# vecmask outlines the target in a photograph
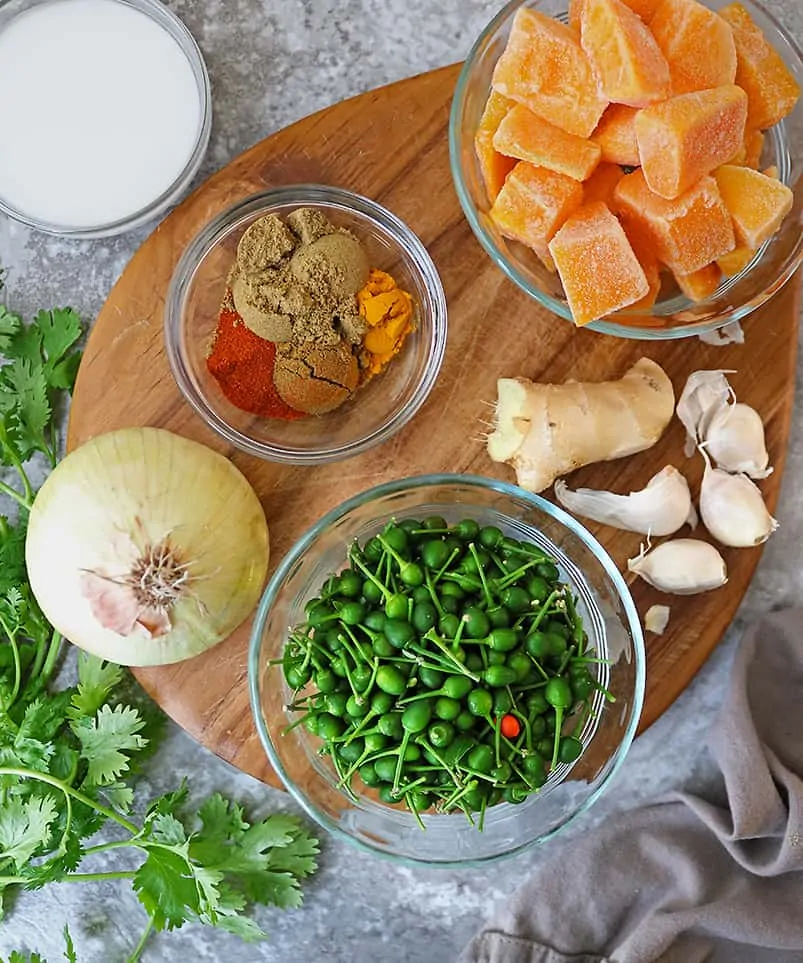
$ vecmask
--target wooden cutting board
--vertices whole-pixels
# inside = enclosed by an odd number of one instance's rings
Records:
[[[545,381],[616,378],[644,354],[664,366],[679,393],[688,374],[699,368],[729,368],[738,398],[755,406],[765,419],[774,473],[761,485],[772,510],[780,488],[793,404],[799,306],[799,278],[745,324],[747,346],[710,347],[695,338],[659,343],[628,341],[577,329],[534,304],[498,271],[476,242],[460,210],[451,181],[447,143],[448,111],[459,67],[448,67],[345,101],[277,133],[250,149],[205,183],[160,225],[131,261],[95,322],[76,386],[67,440],[70,449],[102,432],[126,426],[159,425],[224,452],[244,472],[260,496],[271,527],[271,571],[304,529],[345,498],[390,478],[437,471],[469,472],[512,480],[512,472],[490,461],[480,440],[497,377],[522,375]],[[247,195],[274,185],[314,181],[349,188],[378,200],[407,222],[428,247],[440,272],[449,304],[449,338],[443,370],[428,402],[408,427],[384,445],[349,461],[321,467],[288,467],[260,461],[230,448],[208,429],[183,400],[169,372],[162,336],[164,298],[173,269],[186,244],[215,214]],[[244,771],[276,785],[252,725],[246,679],[249,622],[218,647],[193,660],[176,666],[136,670],[136,677],[167,713],[205,746]],[[760,558],[760,549],[724,551],[731,578],[726,588],[697,597],[669,599],[629,577],[640,614],[657,602],[671,603],[671,621],[664,636],[648,636],[647,694],[641,729],[650,725],[687,685],[729,626]],[[659,468],[671,463],[686,473],[695,490],[701,475],[701,460],[683,458],[683,429],[676,420],[652,452],[576,472],[571,483],[626,492],[642,487]],[[591,525],[620,567],[638,551],[639,536]]]

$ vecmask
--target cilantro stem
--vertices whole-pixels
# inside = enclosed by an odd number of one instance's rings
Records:
[[[132,954],[128,958],[126,963],[138,963],[145,945],[154,927],[154,923],[153,918],[149,918],[148,924]]]
[[[120,848],[130,848],[133,844],[131,840],[117,840],[95,845],[84,849],[84,856],[87,856]]]
[[[54,630],[48,646],[47,656],[40,674],[40,679],[42,686],[47,684],[54,670],[56,662],[60,653],[63,636],[56,630]]]
[[[26,477],[27,490],[27,498],[22,495],[5,482],[0,481],[0,492],[12,498],[23,508],[28,512],[32,505],[32,493]]]
[[[139,828],[113,810],[104,806],[93,799],[56,778],[45,773],[24,768],[10,767],[0,767],[0,776],[10,775],[42,782],[50,785],[96,811],[107,818],[112,820],[135,836],[140,832]]]
[[[133,879],[137,872],[132,870],[130,871],[118,871],[95,873],[68,873],[63,878],[64,881],[90,882],[111,880],[124,879]]]

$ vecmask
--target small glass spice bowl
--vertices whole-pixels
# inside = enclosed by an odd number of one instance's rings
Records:
[[[645,650],[638,614],[627,586],[611,558],[583,526],[562,509],[513,485],[479,476],[441,474],[402,479],[375,487],[342,503],[309,529],[286,555],[267,586],[254,621],[249,650],[249,690],[256,727],[272,768],[302,807],[327,831],[369,852],[411,864],[438,866],[472,866],[514,855],[547,841],[585,812],[609,786],[627,755],[641,714],[645,684]],[[421,813],[424,830],[410,811],[383,803],[355,777],[353,799],[341,788],[330,756],[318,754],[321,741],[302,725],[288,726],[299,721],[303,713],[286,708],[292,697],[281,666],[270,662],[281,658],[293,627],[305,621],[305,603],[317,596],[327,577],[347,565],[347,549],[356,538],[362,546],[390,520],[423,519],[432,515],[443,516],[451,526],[465,518],[500,528],[508,536],[535,544],[556,559],[561,581],[571,588],[588,637],[588,650],[600,658],[598,680],[616,700],[608,705],[598,691],[580,735],[585,750],[574,764],[560,764],[542,788],[518,805],[502,802],[487,808],[482,831],[462,814]]]
[[[169,362],[179,388],[199,416],[226,441],[251,455],[286,464],[320,464],[350,457],[382,443],[404,427],[425,402],[435,382],[444,357],[447,328],[446,300],[438,273],[423,243],[400,219],[374,201],[343,189],[322,185],[292,185],[250,196],[217,216],[190,242],[175,270],[166,299],[164,333]],[[371,267],[388,272],[414,300],[413,327],[398,355],[339,408],[325,415],[311,415],[291,421],[248,414],[228,401],[206,364],[239,238],[252,223],[269,213],[285,216],[300,207],[318,209],[336,226],[349,229],[366,247]]]
[[[657,340],[685,338],[713,332],[731,322],[746,318],[779,290],[792,277],[803,260],[803,235],[800,224],[803,201],[803,96],[789,116],[765,133],[760,169],[777,166],[779,179],[794,191],[794,205],[778,232],[764,244],[740,274],[724,279],[713,295],[701,302],[690,301],[666,280],[655,304],[648,312],[624,311],[586,325],[591,330],[628,339]],[[490,205],[475,152],[474,139],[491,86],[494,68],[506,45],[516,12],[524,6],[567,23],[567,0],[510,0],[486,26],[468,55],[458,80],[450,115],[449,140],[452,175],[461,206],[475,236],[497,267],[534,301],[574,324],[558,275],[549,271],[528,247],[503,237],[490,216]],[[740,0],[797,80],[803,89],[803,53],[793,37],[779,24],[775,16],[757,0]],[[705,5],[716,11],[731,0],[703,0]]]

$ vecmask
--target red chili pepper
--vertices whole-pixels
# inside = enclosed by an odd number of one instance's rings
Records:
[[[502,718],[500,728],[502,735],[509,739],[517,738],[521,731],[521,726],[519,720],[513,715],[507,714]]]

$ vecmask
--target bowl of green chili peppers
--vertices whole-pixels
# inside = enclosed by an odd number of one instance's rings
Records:
[[[315,524],[283,559],[266,589],[254,623],[249,656],[249,683],[254,722],[271,765],[300,805],[325,829],[371,852],[414,863],[444,866],[472,865],[516,854],[549,839],[592,805],[616,774],[635,735],[645,691],[645,653],[639,618],[625,582],[605,550],[575,519],[548,501],[503,482],[477,476],[427,475],[383,484],[345,502]]]

